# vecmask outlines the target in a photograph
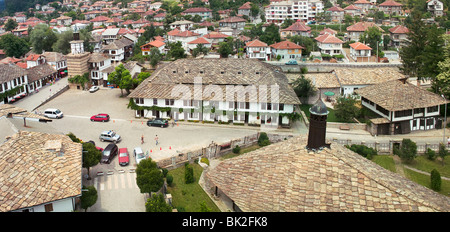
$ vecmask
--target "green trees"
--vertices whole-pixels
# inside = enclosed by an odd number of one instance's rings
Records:
[[[90,167],[92,167],[96,165],[100,162],[102,155],[102,153],[96,148],[94,144],[90,143],[83,143],[82,147],[83,147],[82,163],[82,167],[85,168],[87,168],[88,174],[88,178],[86,179],[90,180],[91,179],[90,174]]]
[[[52,46],[53,51],[62,53],[63,54],[68,54],[71,50],[70,41],[74,40],[73,39],[73,32],[70,30],[63,32],[62,33],[57,35],[57,39],[56,43]]]
[[[446,41],[446,45],[443,50],[444,50],[444,60],[439,62],[438,63],[438,67],[439,73],[436,77],[434,87],[435,85],[436,90],[434,90],[438,93],[442,93],[448,100],[450,97],[450,35],[445,35],[444,37],[444,41]]]
[[[4,50],[7,57],[14,57],[18,58],[24,55],[30,50],[29,45],[25,40],[18,37],[10,33],[0,37],[0,48]]]
[[[439,146],[438,155],[442,160],[442,164],[444,167],[444,159],[448,154],[449,156],[449,153],[447,149],[446,150],[446,145],[444,143],[440,143]]]
[[[155,192],[159,191],[162,187],[164,183],[163,174],[158,168],[156,163],[150,159],[142,159],[137,166],[136,171],[136,182],[139,188],[141,193],[148,193]]]
[[[306,103],[309,97],[314,94],[317,90],[313,84],[310,79],[305,78],[304,75],[301,75],[300,77],[295,80],[292,84],[292,86],[296,94],[299,98],[302,103]]]
[[[15,29],[18,25],[18,24],[15,20],[11,19],[8,19],[8,20],[5,25],[4,27],[5,31],[11,31]]]
[[[306,49],[302,49],[302,54],[306,56],[309,56],[312,50],[313,52],[314,50],[314,48],[318,46],[316,46],[316,41],[313,39],[312,38],[303,36],[296,35],[289,38],[290,41],[301,46],[305,48]]]
[[[90,82],[89,77],[89,73],[84,73],[82,76],[78,75],[75,76],[68,79],[68,82],[71,83],[76,83],[81,85],[84,90],[86,86],[86,83]]]
[[[33,52],[40,54],[45,50],[46,51],[52,51],[52,47],[53,45],[57,40],[58,39],[56,35],[48,25],[42,24],[37,24],[31,32],[30,37],[30,42],[33,48]]]
[[[359,112],[359,108],[356,105],[356,100],[352,97],[338,97],[334,108],[336,118],[340,121],[343,122],[352,122],[353,118],[357,117]]]
[[[176,60],[176,59],[185,58],[186,56],[185,51],[180,41],[179,41],[175,43],[169,43],[168,45],[169,49],[168,56]]]
[[[267,43],[269,45],[282,41],[281,40],[278,26],[274,24],[270,24],[266,29],[262,35],[260,37],[260,41]]]
[[[266,133],[265,132],[261,132],[259,137],[258,140],[258,145],[262,147],[263,146],[265,146],[270,145],[270,141]]]
[[[129,91],[132,87],[132,78],[130,72],[125,68],[123,64],[118,65],[113,72],[109,74],[108,78],[108,82],[115,85],[119,86],[121,90],[121,94],[123,97],[123,89],[126,89],[128,93],[131,91]]]
[[[414,159],[417,155],[417,147],[416,143],[409,139],[403,139],[399,149],[395,148],[394,149],[394,154],[399,156],[402,160],[406,162],[410,162],[414,160]]]
[[[83,186],[82,196],[80,197],[81,203],[81,208],[87,211],[88,208],[95,204],[98,198],[98,196],[96,188],[93,186],[86,186],[88,187]]]
[[[187,184],[194,183],[195,179],[194,181],[194,172],[193,167],[190,166],[189,163],[186,163],[185,166],[185,183]]]
[[[221,58],[228,58],[229,55],[233,53],[233,49],[231,44],[230,46],[230,43],[226,42],[220,42],[219,45],[218,53],[219,52]]]
[[[382,47],[378,45],[382,40],[382,32],[378,29],[379,28],[374,26],[369,28],[360,36],[359,41],[364,41],[370,48],[371,46],[374,55],[378,55],[378,57],[383,57],[384,55],[381,51]]]
[[[159,194],[155,194],[150,198],[147,201],[145,205],[146,209],[146,212],[170,212],[172,211],[172,207],[168,204],[166,203],[164,198],[162,194],[160,192]]]
[[[434,168],[431,172],[430,178],[431,180],[431,189],[435,190],[436,191],[440,191],[441,189],[441,177],[439,172],[435,169]]]
[[[208,48],[207,48],[202,44],[198,44],[193,50],[192,54],[195,58],[196,57],[200,54],[202,54],[207,55],[208,53]]]

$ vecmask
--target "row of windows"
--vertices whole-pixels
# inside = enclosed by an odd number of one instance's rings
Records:
[[[12,80],[12,85],[10,89],[14,88],[15,87],[24,83],[25,83],[25,77],[23,76],[21,77],[19,77]],[[1,85],[0,86],[0,92],[2,92],[8,90],[8,86],[7,82],[5,82]]]
[[[261,103],[261,110],[278,110],[283,111],[284,109],[284,104],[270,103]],[[229,109],[250,109],[250,103],[248,102],[229,102]],[[200,101],[196,100],[183,100],[183,106],[190,106],[199,107],[200,103]],[[165,105],[168,106],[173,106],[174,104],[174,99],[165,99]],[[144,104],[144,99],[142,98],[135,98],[135,103],[138,104]],[[219,103],[219,102],[215,101],[211,101],[210,106],[214,107],[218,107]],[[158,103],[158,99],[154,98],[153,101],[153,105],[157,105]]]

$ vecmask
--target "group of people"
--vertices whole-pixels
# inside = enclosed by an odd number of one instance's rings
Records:
[[[157,135],[155,137],[156,145],[158,145],[159,141],[158,142],[159,139]],[[141,138],[141,144],[145,143],[144,142],[144,135],[142,135]]]

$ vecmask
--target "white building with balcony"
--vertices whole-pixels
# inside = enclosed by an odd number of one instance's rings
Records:
[[[108,74],[110,74],[106,71],[110,66],[111,68],[111,59],[108,55],[100,53],[92,53],[88,61],[89,63],[90,76],[93,85],[101,85],[106,86],[106,85],[108,78]]]
[[[293,0],[291,1],[284,1],[272,2],[265,8],[265,12],[266,20],[269,23],[282,24],[285,19],[291,19],[295,21],[314,21],[317,14],[324,11],[324,7],[322,1],[316,0]]]
[[[336,55],[341,55],[342,53],[342,45],[344,42],[338,38],[333,35],[329,34],[324,34],[315,38],[316,42],[317,40],[317,45],[321,53],[331,55],[331,56]]]
[[[372,48],[360,42],[357,42],[350,44],[350,57],[356,61],[357,62],[368,62],[370,61],[371,53]]]
[[[245,46],[247,58],[253,59],[257,59],[261,60],[266,61],[270,60],[271,52],[270,47],[265,43],[257,39],[246,43],[246,46]]]
[[[141,107],[135,109],[135,117],[158,118],[172,118],[176,120],[201,121],[208,123],[223,123],[244,124],[260,126],[264,125],[274,127],[290,125],[288,114],[294,114],[294,106],[301,103],[293,90],[289,85],[286,77],[280,68],[252,59],[179,59],[163,67],[159,67],[149,78],[142,83],[129,95],[131,103]]]

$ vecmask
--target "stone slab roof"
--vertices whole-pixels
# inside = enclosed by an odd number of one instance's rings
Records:
[[[8,64],[0,64],[0,83],[2,83],[13,80],[14,79],[22,76],[27,75],[27,71],[20,67],[14,64],[10,63]]]
[[[450,198],[435,192],[386,169],[338,144],[332,143],[330,149],[326,148],[318,153],[310,152],[306,149],[307,137],[299,136],[285,141],[270,145],[234,158],[223,161],[214,168],[208,169],[204,172],[206,180],[212,183],[212,187],[216,186],[242,210],[246,212],[383,212],[450,211]]]
[[[390,111],[398,111],[419,108],[430,107],[444,104],[447,102],[441,96],[419,87],[408,82],[404,83],[398,80],[389,81],[375,85],[368,86],[354,91],[361,96]]]
[[[369,85],[376,84],[392,80],[396,80],[406,78],[404,75],[399,72],[398,68],[392,67],[387,67],[385,68],[336,68],[334,71],[341,85],[341,86],[350,85]]]
[[[46,63],[45,63],[33,67],[29,69],[28,68],[28,73],[27,78],[28,76],[28,82],[31,83],[33,82],[57,73],[57,72],[53,67]]]
[[[255,86],[259,93],[266,93],[270,102],[270,90],[272,85],[278,85],[279,91],[279,102],[287,104],[300,104],[299,100],[294,91],[289,85],[287,78],[278,67],[255,60],[245,59],[180,59],[160,67],[145,81],[138,86],[129,96],[132,98],[146,98],[150,99],[155,98],[180,99],[182,98],[174,98],[171,93],[175,86],[182,84],[192,90],[195,78],[200,77],[204,87],[210,84],[215,85],[220,87],[225,101],[226,95],[226,86]],[[249,97],[253,103],[259,98]],[[263,90],[266,85],[268,90]],[[204,100],[210,99],[206,97]]]
[[[0,212],[7,212],[35,206],[58,200],[81,195],[82,179],[81,181],[82,159],[82,145],[71,141],[69,137],[65,135],[48,134],[36,132],[30,132],[20,131],[0,146],[0,181],[2,184],[0,188]],[[52,144],[58,144],[58,146],[52,146]]]

